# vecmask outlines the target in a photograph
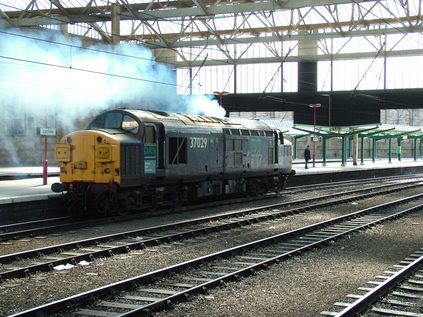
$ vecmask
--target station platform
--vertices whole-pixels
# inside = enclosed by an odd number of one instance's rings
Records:
[[[46,200],[50,197],[55,197],[62,194],[53,193],[51,190],[51,184],[59,181],[59,168],[53,166],[48,168],[48,184],[43,186],[42,171],[42,167],[37,167],[0,167],[0,205],[42,200]],[[313,163],[309,161],[309,168],[305,169],[304,160],[294,160],[293,165],[296,175],[289,181],[288,185],[293,185],[303,184],[302,182],[296,182],[295,179],[304,179],[305,184],[312,184],[312,179],[320,178],[326,174],[326,179],[328,179],[328,174],[346,174],[357,173],[364,175],[370,175],[369,172],[374,172],[379,170],[387,175],[394,175],[418,173],[423,173],[423,159],[415,161],[411,158],[404,158],[400,161],[394,159],[390,164],[387,159],[379,159],[374,162],[370,160],[365,160],[363,165],[353,165],[352,161],[347,161],[347,165],[341,166],[341,161],[328,161],[325,167],[321,161],[316,161],[314,168]],[[376,176],[367,176],[371,178]]]
[[[308,169],[305,169],[305,160],[293,160],[293,169],[297,171],[297,175],[317,174],[328,173],[347,172],[354,171],[380,169],[402,168],[411,167],[423,167],[423,159],[419,159],[415,162],[413,158],[404,158],[400,161],[393,159],[391,163],[388,162],[388,159],[378,159],[374,162],[370,159],[364,160],[364,164],[360,164],[360,160],[357,165],[353,165],[352,160],[348,160],[346,165],[342,167],[341,161],[335,160],[332,161],[330,160],[326,162],[326,166],[323,166],[322,161],[316,160],[314,168],[312,160],[308,162]]]
[[[0,167],[0,205],[5,204],[43,200],[46,200],[50,197],[60,195],[51,191],[51,184],[55,182],[59,182],[59,168],[55,166],[48,167],[48,181],[46,185],[43,185],[43,170],[42,166],[25,166],[21,167]]]
[[[0,167],[0,180],[13,180],[17,179],[38,178],[43,177],[43,166],[26,166],[18,167],[14,167]],[[49,176],[59,176],[59,166],[49,166],[47,171]]]

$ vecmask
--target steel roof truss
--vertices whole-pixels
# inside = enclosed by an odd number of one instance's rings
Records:
[[[96,23],[88,23],[92,28],[93,29],[99,34],[104,41],[108,43],[112,43],[112,40],[110,36]],[[89,31],[89,29],[87,29],[87,34]]]
[[[12,21],[10,19],[6,14],[5,12],[0,9],[0,27],[2,23],[2,20],[4,20],[11,26],[13,25]]]

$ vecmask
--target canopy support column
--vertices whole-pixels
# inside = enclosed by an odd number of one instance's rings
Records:
[[[347,157],[346,148],[346,140],[347,142],[346,138],[347,138],[346,136],[342,136],[342,154],[341,152],[342,158],[342,164],[340,165],[345,166],[346,164],[346,155]]]
[[[392,138],[389,138],[388,149],[388,159],[389,157],[388,162],[391,163],[392,163]]]
[[[328,165],[326,163],[326,143],[327,139],[324,135],[322,139],[323,145],[322,143],[323,149],[323,166],[324,166]]]
[[[298,137],[294,136],[293,141],[293,159],[297,159],[297,138]]]
[[[413,142],[413,153],[414,161],[417,161],[417,139],[414,139]]]
[[[397,138],[397,151],[398,161],[401,161],[401,148],[402,138]]]
[[[372,138],[372,162],[375,163],[376,155],[376,139],[374,138]]]

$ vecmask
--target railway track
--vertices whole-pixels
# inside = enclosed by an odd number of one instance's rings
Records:
[[[355,181],[345,181],[333,183],[328,183],[316,185],[310,185],[293,187],[281,193],[265,195],[259,198],[255,197],[240,198],[221,201],[210,203],[205,203],[193,206],[184,206],[175,211],[174,208],[166,209],[152,213],[145,213],[126,216],[122,216],[105,218],[97,218],[89,217],[83,218],[67,217],[58,217],[8,224],[0,226],[0,242],[45,234],[53,233],[64,230],[76,229],[83,228],[92,224],[103,224],[134,219],[139,219],[140,217],[164,215],[171,212],[186,212],[195,209],[213,207],[225,204],[226,205],[246,202],[259,199],[269,199],[279,197],[285,195],[291,195],[316,189],[322,190],[322,188],[327,189],[339,187],[341,185],[362,185],[379,181],[402,181],[408,178],[421,178],[421,175],[412,175],[408,176],[383,177],[376,179],[371,179]],[[389,184],[386,186],[395,186],[395,184]],[[419,180],[414,180],[413,182],[419,182]]]
[[[394,219],[412,212],[423,209],[423,193],[412,197],[402,199],[372,207],[294,230],[255,241],[204,256],[115,283],[18,313],[12,316],[29,316],[53,314],[57,312],[64,314],[74,314],[90,316],[137,316],[148,315],[155,311],[171,307],[175,303],[188,300],[189,295],[207,292],[207,289],[242,276],[247,276],[270,265],[292,256],[350,234],[388,220]],[[405,206],[412,201],[415,205],[411,207]]]
[[[70,217],[58,217],[18,223],[9,224],[0,226],[0,242],[5,241],[42,234],[50,233],[65,229],[74,229],[86,226],[90,223],[96,223],[95,220],[85,219],[77,219]]]
[[[297,204],[304,205],[304,201],[274,204],[268,206],[250,209],[164,225],[108,235],[25,251],[0,256],[1,269],[0,274],[0,280],[28,276],[37,272],[51,270],[57,266],[69,263],[76,264],[82,261],[91,261],[96,258],[112,256],[116,254],[127,253],[131,251],[161,244],[200,236],[220,231],[228,230],[266,221],[275,220],[292,215],[329,206],[337,205],[380,195],[385,195],[401,190],[411,189],[423,185],[415,182],[408,184],[404,184],[399,187],[388,185],[373,187],[374,192],[369,192],[370,189],[357,190],[328,195],[311,199],[305,203],[326,199],[327,201],[296,208],[292,208]],[[347,194],[360,194],[339,199],[338,198]],[[292,209],[282,210],[288,207]]]
[[[343,317],[356,316],[363,314],[367,316],[397,316],[422,317],[423,315],[423,249],[421,249],[408,257],[398,265],[395,266],[392,271],[385,271],[383,276],[376,276],[376,281],[371,281],[367,283],[371,285],[376,285],[374,288],[364,287],[359,288],[359,292],[366,292],[360,295],[354,294],[348,294],[349,300],[356,299],[354,302],[339,302],[334,305],[343,308],[341,311],[325,311],[320,314],[327,316]]]
[[[403,181],[409,179],[418,179],[422,177],[422,174],[413,174],[411,175],[407,175],[391,176],[372,178],[367,179],[351,180],[340,181],[325,183],[314,184],[298,186],[287,186],[287,190],[290,194],[295,193],[304,192],[308,190],[318,189],[325,188],[323,189],[335,188],[339,188],[340,186],[361,185],[378,182]]]

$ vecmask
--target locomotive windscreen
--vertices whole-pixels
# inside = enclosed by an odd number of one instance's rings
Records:
[[[118,129],[129,132],[133,134],[137,134],[140,130],[140,125],[138,121],[133,117],[127,114],[119,112],[109,112],[101,115],[96,118],[88,125],[87,129]]]

